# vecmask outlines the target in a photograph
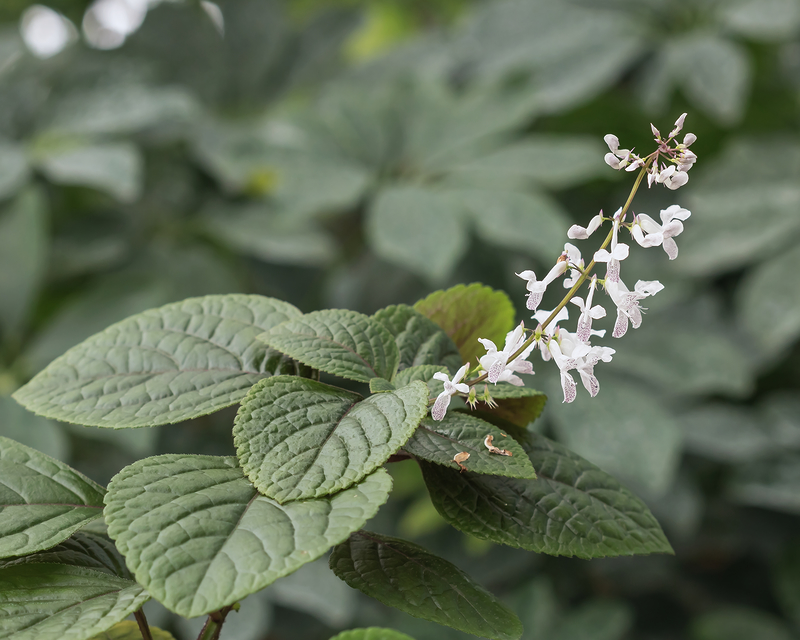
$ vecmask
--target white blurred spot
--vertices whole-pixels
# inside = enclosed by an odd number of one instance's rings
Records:
[[[21,20],[21,35],[26,45],[35,56],[43,59],[51,57],[62,51],[67,44],[76,36],[76,30],[70,21],[59,13],[47,7],[37,4],[29,7],[23,14]]]
[[[150,4],[149,0],[96,0],[85,13],[82,26],[87,41],[91,46],[101,49],[113,49],[122,45],[126,37],[138,29],[144,20]]]
[[[209,17],[221,36],[224,36],[224,16],[219,6],[215,3],[208,0],[201,0],[200,4]]]

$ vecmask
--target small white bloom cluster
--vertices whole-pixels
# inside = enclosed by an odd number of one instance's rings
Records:
[[[518,386],[524,385],[518,373],[533,374],[533,366],[527,359],[537,346],[544,361],[553,360],[559,369],[564,402],[573,402],[577,394],[577,385],[570,372],[576,370],[584,386],[592,397],[597,395],[600,386],[593,369],[600,362],[611,362],[615,349],[591,345],[592,336],[604,337],[606,331],[592,329],[593,321],[607,316],[605,307],[594,303],[594,295],[600,284],[615,305],[617,314],[611,337],[622,338],[631,324],[636,329],[643,323],[641,301],[665,288],[660,282],[638,280],[631,291],[621,279],[621,263],[629,256],[630,246],[618,240],[620,228],[626,228],[641,247],[662,247],[671,261],[677,257],[678,249],[675,238],[683,232],[683,223],[692,214],[677,204],[660,212],[661,225],[646,214],[632,214],[630,222],[625,208],[620,208],[609,218],[600,213],[592,218],[586,228],[574,224],[568,231],[568,239],[586,240],[607,221],[612,225],[610,233],[587,267],[578,248],[568,242],[554,265],[540,281],[531,269],[515,275],[527,281],[527,307],[539,325],[527,338],[524,322],[507,334],[503,349],[499,350],[491,340],[478,338],[487,351],[480,359],[480,368],[486,373],[470,383],[462,382],[469,368],[468,363],[458,370],[452,381],[442,372],[433,377],[444,382],[444,388],[433,405],[432,416],[435,420],[443,420],[452,395],[468,393],[472,384],[485,379],[494,384],[505,381]],[[657,150],[643,159],[624,149],[620,150],[616,136],[609,135],[605,138],[612,152],[606,156],[606,162],[614,168],[646,168],[649,183],[662,183],[672,190],[686,183],[686,173],[697,157],[686,148],[697,138],[688,133],[683,143],[669,146],[682,127],[687,114],[683,114],[666,140],[652,127],[658,146]],[[556,312],[538,310],[547,286],[567,273],[562,284],[571,290]],[[559,323],[569,319],[566,302],[574,304],[580,312],[575,333],[564,329]],[[572,295],[573,289],[585,280],[590,283],[586,298]],[[596,263],[606,263],[606,273],[603,279],[589,273]],[[663,154],[675,164],[658,170],[658,160]]]
[[[634,171],[648,164],[648,159],[653,158],[647,168],[648,176],[648,187],[655,183],[663,184],[670,189],[674,190],[687,183],[688,179],[688,172],[696,161],[696,155],[687,148],[696,141],[696,136],[690,132],[685,135],[682,143],[673,140],[682,129],[687,114],[683,113],[675,123],[675,126],[666,139],[662,138],[657,128],[651,124],[651,129],[658,145],[656,152],[645,158],[638,157],[632,150],[619,148],[619,139],[613,134],[606,135],[604,139],[610,150],[605,156],[605,162],[613,168],[619,170]],[[659,164],[661,158],[667,161]]]

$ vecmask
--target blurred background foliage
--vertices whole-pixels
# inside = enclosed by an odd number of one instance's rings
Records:
[[[600,396],[562,406],[554,369],[540,364],[532,381],[555,399],[533,427],[563,442],[643,495],[671,539],[677,555],[584,562],[494,547],[442,526],[413,463],[391,465],[397,490],[374,524],[380,530],[411,538],[460,565],[519,611],[529,640],[784,640],[800,638],[800,150],[800,0],[404,0],[229,0],[149,3],[145,0],[50,0],[54,14],[27,0],[4,0],[0,13],[0,432],[68,462],[102,483],[139,457],[165,452],[232,453],[230,411],[166,428],[115,431],[56,424],[23,411],[7,395],[76,342],[135,312],[193,295],[250,291],[283,298],[306,310],[343,306],[368,313],[461,282],[480,281],[508,292],[525,319],[521,269],[547,269],[560,251],[569,225],[621,205],[632,182],[604,165],[602,135],[613,131],[627,148],[650,149],[649,121],[666,131],[684,110],[700,161],[687,187],[676,193],[658,189],[641,192],[633,208],[653,215],[676,200],[693,211],[673,264],[660,252],[635,249],[624,267],[630,279],[660,279],[668,288],[651,302],[645,324],[618,343],[614,362],[602,368]],[[247,600],[224,634],[239,640],[327,639],[342,627],[392,625],[420,640],[467,637],[396,612],[351,591],[317,561]],[[188,639],[201,622],[181,621],[151,602],[151,621]]]

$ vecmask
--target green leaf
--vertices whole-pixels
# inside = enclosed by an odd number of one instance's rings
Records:
[[[34,302],[45,273],[47,253],[46,203],[41,191],[29,189],[24,191],[0,213],[0,298],[3,302],[0,306],[0,328],[10,333],[20,329]]]
[[[354,629],[341,632],[329,640],[415,640],[403,633],[390,629],[375,627]]]
[[[727,27],[747,37],[760,40],[771,41],[781,40],[790,38],[800,24],[800,5],[794,0],[737,0],[720,5],[720,17]]]
[[[454,370],[442,365],[420,365],[398,371],[394,379],[394,384],[398,387],[402,387],[414,381],[422,381],[428,386],[429,394],[429,398],[435,397],[443,390],[442,381],[433,378],[434,374],[440,372],[452,374]]]
[[[0,435],[32,448],[56,459],[69,459],[70,444],[65,430],[62,425],[35,415],[27,410],[9,396],[0,396]]]
[[[351,586],[384,603],[412,615],[479,636],[499,640],[516,640],[521,637],[523,629],[516,615],[457,567],[417,545],[399,539],[359,530],[345,542],[334,549],[330,559],[330,565],[335,574]]]
[[[692,621],[691,630],[691,640],[749,640],[757,638],[761,640],[792,640],[794,636],[783,622],[775,616],[756,609],[741,607],[729,607],[699,616]]]
[[[410,186],[393,186],[381,190],[369,209],[366,230],[370,246],[378,256],[406,268],[435,284],[448,278],[468,248],[468,235],[460,204],[445,193],[433,189]]]
[[[442,516],[454,527],[478,538],[541,553],[589,558],[652,553],[673,553],[657,522],[644,503],[612,477],[564,447],[541,436],[531,434],[523,444],[539,477],[535,480],[515,479],[463,473],[437,465],[421,463],[425,480],[434,505]]]
[[[359,395],[318,382],[291,376],[279,376],[262,381],[253,387],[243,401],[236,417],[233,433],[238,457],[245,473],[261,493],[282,503],[293,500],[322,497],[344,489],[360,481],[381,465],[407,441],[427,411],[428,391],[424,383],[416,382],[399,390],[376,394],[362,401]]]
[[[477,338],[487,338],[498,344],[503,344],[506,334],[513,329],[515,314],[514,306],[506,294],[478,283],[467,285],[458,285],[447,290],[434,292],[414,305],[415,310],[432,320],[444,330],[457,346],[464,362],[468,361],[475,365],[479,357],[485,354],[485,350]]]
[[[538,418],[541,414],[548,398],[544,393],[528,387],[520,387],[509,384],[500,383],[496,385],[487,384],[488,392],[497,405],[493,408],[482,404],[479,408],[478,415],[486,419],[498,419],[506,421],[523,428]],[[480,400],[482,389],[479,385],[476,389]]]
[[[456,469],[460,468],[453,458],[457,453],[466,452],[471,456],[462,463],[471,472],[518,478],[536,478],[536,474],[525,451],[515,440],[493,425],[466,414],[454,413],[445,416],[443,420],[438,422],[428,418],[424,419],[409,441],[402,447],[417,458]],[[507,456],[490,453],[484,442],[487,435],[493,435],[493,446],[510,451],[513,456]]]
[[[137,622],[133,621],[123,621],[118,623],[109,629],[89,639],[90,640],[142,640],[142,636]],[[153,640],[175,640],[173,636],[168,632],[153,626],[149,624],[149,627]]]
[[[384,325],[394,337],[400,353],[399,370],[422,365],[443,365],[454,372],[463,364],[457,347],[441,327],[408,305],[401,304],[387,307],[376,312],[373,317]]]
[[[151,597],[139,584],[106,573],[90,569],[65,565],[41,564],[14,566],[0,569],[0,637],[12,640],[83,640],[107,629],[131,614]]]
[[[555,632],[548,636],[551,640],[621,640],[625,638],[633,625],[633,611],[627,603],[619,601],[597,599],[567,613]]]
[[[7,142],[0,142],[0,200],[14,195],[30,178],[30,170],[27,158],[23,148],[19,145]]]
[[[354,311],[330,309],[310,313],[283,323],[257,337],[271,347],[315,369],[338,376],[366,383],[375,376],[391,380],[397,370],[399,359],[398,348],[391,334],[376,320]]]
[[[0,558],[29,554],[55,546],[85,524],[101,516],[104,492],[103,488],[65,464],[7,438],[0,437],[0,541]]]
[[[300,312],[290,304],[263,296],[233,294],[189,299],[147,311],[124,320],[91,337],[67,352],[15,393],[13,397],[30,410],[49,418],[91,426],[121,428],[169,424],[208,414],[238,402],[255,382],[274,373],[296,373],[296,365],[256,340],[256,335],[290,318],[299,316]]]
[[[116,542],[138,582],[169,609],[185,617],[198,616],[231,604],[261,589],[318,557],[364,524],[388,498],[392,480],[381,468],[359,484],[330,498],[304,501],[281,505],[257,492],[244,475],[235,458],[186,455],[164,455],[139,461],[122,470],[110,483],[105,513],[110,535]]]
[[[71,537],[50,549],[22,557],[0,561],[0,567],[5,567],[17,565],[44,564],[62,564],[90,569],[108,573],[124,579],[133,580],[133,576],[127,568],[124,559],[112,541],[106,536],[96,532],[82,530],[75,533]]]
[[[125,203],[132,203],[139,199],[144,185],[143,158],[139,149],[131,143],[122,142],[59,147],[44,151],[36,157],[38,167],[49,180],[57,184],[86,186],[104,191],[119,201]]]
[[[754,461],[749,464],[738,465],[728,483],[727,492],[730,499],[742,504],[794,514],[800,514],[800,455],[796,452],[786,452],[771,459]]]
[[[372,378],[369,383],[370,393],[374,394],[377,393],[381,393],[396,390],[397,387],[389,381],[382,378]]]

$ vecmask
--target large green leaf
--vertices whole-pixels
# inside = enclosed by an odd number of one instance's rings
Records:
[[[59,420],[92,426],[123,428],[173,423],[210,413],[238,402],[255,382],[274,373],[296,373],[295,365],[280,354],[266,348],[256,337],[259,333],[300,314],[296,308],[282,301],[255,295],[213,295],[174,303],[133,316],[110,327],[69,350],[14,394],[15,399],[35,413]]]
[[[454,372],[462,365],[461,358],[457,347],[440,326],[411,307],[402,304],[387,307],[376,312],[373,317],[384,325],[394,337],[400,353],[399,370],[422,365],[443,365]]]
[[[449,276],[468,248],[468,237],[465,220],[459,203],[447,194],[433,189],[414,186],[394,186],[382,190],[370,207],[366,227],[370,245],[377,255],[391,262],[402,266],[434,283],[439,283]]]
[[[254,386],[243,401],[236,418],[233,432],[238,457],[246,474],[261,493],[282,503],[293,500],[321,497],[347,488],[363,479],[381,465],[407,441],[427,411],[428,390],[425,384],[418,381],[398,390],[375,394],[362,401],[359,395],[318,382],[291,376],[280,376],[264,380]]]
[[[514,306],[506,294],[478,283],[468,285],[458,285],[447,290],[434,292],[413,306],[416,310],[436,323],[449,335],[458,348],[464,361],[469,361],[474,366],[480,356],[485,354],[485,348],[478,342],[478,338],[488,338],[496,344],[503,344],[506,334],[513,328],[515,313]]]
[[[142,640],[142,635],[137,622],[127,620],[118,623],[100,634],[94,636],[89,640]],[[161,629],[149,625],[150,632],[153,640],[174,640],[172,634]]]
[[[404,446],[405,450],[418,458],[456,469],[460,468],[453,458],[457,453],[466,452],[470,454],[470,458],[462,463],[468,470],[479,473],[518,478],[536,478],[535,471],[525,451],[514,439],[496,427],[478,418],[461,413],[450,413],[439,423],[427,417]],[[487,435],[493,436],[493,446],[510,451],[511,456],[490,453],[484,442]]]
[[[276,326],[269,331],[257,337],[271,347],[313,368],[339,376],[367,383],[374,376],[391,380],[397,370],[399,359],[399,351],[391,334],[379,321],[354,311],[330,309],[310,313]]]
[[[19,556],[50,548],[61,542],[86,523],[101,516],[104,492],[103,488],[65,464],[7,438],[0,437],[0,544],[0,557]]]
[[[231,604],[257,591],[318,557],[364,524],[388,498],[392,480],[381,468],[359,484],[330,498],[294,502],[283,506],[257,492],[244,475],[235,458],[186,455],[164,455],[139,461],[122,470],[110,483],[105,512],[110,534],[125,557],[138,582],[169,609],[186,617],[198,616]]]
[[[498,406],[490,407],[484,404],[479,405],[478,414],[485,419],[498,419],[510,422],[520,427],[525,427],[540,416],[548,398],[543,392],[527,387],[522,387],[501,383],[496,385],[486,384],[485,387],[479,386],[475,389],[480,399],[482,391],[486,390]]]
[[[7,567],[0,569],[0,637],[12,640],[84,640],[111,627],[139,608],[150,597],[140,584],[96,570],[59,564],[38,564]]]
[[[411,367],[398,371],[392,383],[397,387],[401,387],[417,380],[425,382],[428,387],[429,393],[429,398],[434,398],[443,390],[442,381],[433,378],[434,374],[439,372],[448,373],[448,367],[441,365],[418,365],[420,366]],[[451,376],[458,368],[450,370]]]
[[[353,587],[382,602],[412,615],[439,623],[468,633],[498,640],[517,640],[522,634],[522,626],[516,615],[457,567],[419,546],[403,540],[360,530],[334,549],[330,559],[330,566],[336,575]]]
[[[537,472],[537,480],[524,480],[463,473],[434,464],[421,463],[425,480],[435,507],[451,525],[478,538],[542,553],[588,558],[653,553],[673,553],[657,522],[644,503],[609,475],[564,447],[541,436],[530,434],[528,441],[523,443]]]
[[[330,640],[415,640],[403,633],[390,629],[375,627],[368,627],[370,628],[355,629],[344,631],[331,638]]]

